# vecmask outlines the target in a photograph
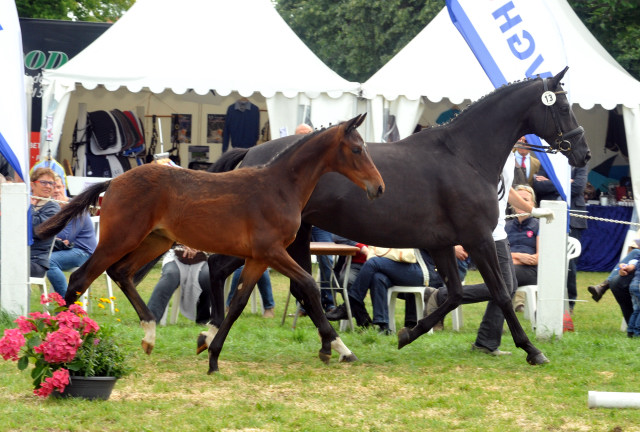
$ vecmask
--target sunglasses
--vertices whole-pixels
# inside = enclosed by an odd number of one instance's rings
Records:
[[[54,182],[48,181],[36,180],[36,182],[42,184],[40,185],[52,187],[56,184]]]

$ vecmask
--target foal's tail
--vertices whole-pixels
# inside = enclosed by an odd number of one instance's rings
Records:
[[[110,184],[111,180],[96,184],[91,186],[70,201],[62,209],[62,210],[36,227],[35,234],[40,238],[50,238],[58,233],[74,218],[78,217],[85,212],[89,210],[91,206],[97,205],[98,199],[101,193],[107,190]]]
[[[217,173],[226,172],[231,171],[237,167],[239,163],[243,160],[249,150],[245,148],[236,148],[227,151],[215,162],[207,169],[208,172]]]

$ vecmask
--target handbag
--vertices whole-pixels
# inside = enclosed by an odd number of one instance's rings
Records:
[[[415,249],[382,248],[373,246],[369,246],[369,253],[366,259],[369,259],[374,256],[387,258],[397,262],[412,263],[416,263],[417,261],[415,251]]]
[[[182,263],[188,265],[193,265],[207,260],[207,254],[199,250],[194,257],[190,258],[187,257],[183,248],[178,246],[178,247],[174,248],[175,258]]]
[[[69,250],[73,248],[73,243],[66,244],[60,239],[56,238],[54,244],[54,251],[58,251]]]

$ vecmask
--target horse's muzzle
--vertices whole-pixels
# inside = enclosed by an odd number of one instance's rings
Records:
[[[374,185],[373,187],[368,185],[367,188],[367,195],[370,200],[373,200],[381,196],[384,192],[385,187],[384,184],[381,184],[376,187]]]

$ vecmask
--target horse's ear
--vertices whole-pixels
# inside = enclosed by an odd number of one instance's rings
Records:
[[[552,88],[555,88],[559,86],[560,84],[560,80],[563,78],[569,67],[567,65],[564,69],[555,76],[552,79]]]
[[[361,125],[366,117],[366,113],[357,116],[347,122],[346,133],[349,133],[354,130]]]

